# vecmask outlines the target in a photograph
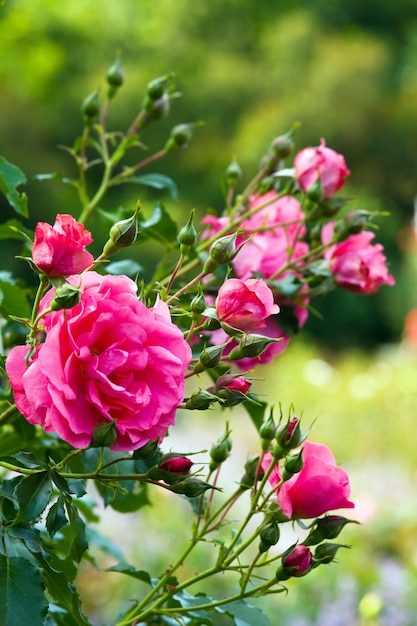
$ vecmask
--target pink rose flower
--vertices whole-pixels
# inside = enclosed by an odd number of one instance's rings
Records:
[[[309,147],[302,150],[295,156],[294,164],[295,168],[295,176],[303,190],[306,191],[317,182],[319,182],[323,192],[323,196],[326,197],[335,193],[344,186],[345,178],[351,173],[346,166],[344,157],[333,150],[326,147],[324,138],[318,147]]]
[[[383,246],[379,244],[370,244],[375,234],[366,230],[357,234],[350,235],[345,241],[331,245],[324,253],[324,257],[330,264],[330,268],[337,283],[341,286],[355,292],[365,294],[374,294],[381,285],[395,285],[395,280],[388,272],[386,264],[386,258],[383,253]],[[330,222],[322,228],[322,241],[324,245],[332,242],[334,228],[334,222]]]
[[[316,517],[326,512],[341,508],[353,508],[354,504],[348,500],[350,493],[350,487],[348,475],[343,469],[337,466],[333,455],[329,448],[322,444],[306,442],[303,445],[302,459],[304,464],[302,470],[283,483],[278,489],[277,494],[278,503],[284,515],[290,519],[304,519]],[[278,485],[281,479],[278,467],[275,467],[269,478],[272,487]],[[265,472],[272,461],[271,453],[266,453],[262,462],[262,468]]]
[[[272,291],[264,281],[259,279],[249,279],[245,281],[233,278],[225,281],[219,289],[215,304],[217,314],[220,321],[244,332],[252,332],[258,329],[265,327],[265,319],[271,315],[279,312],[279,307],[274,303],[274,299]]]
[[[89,446],[96,425],[114,422],[117,436],[112,450],[128,451],[141,447],[149,441],[163,438],[169,426],[174,423],[176,410],[183,398],[185,373],[191,358],[191,351],[180,330],[172,323],[167,305],[161,301],[149,309],[137,299],[137,285],[125,276],[102,276],[95,272],[87,272],[80,276],[70,277],[68,281],[76,285],[82,280],[80,303],[71,309],[49,313],[44,317],[46,337],[27,368],[25,361],[28,346],[16,346],[7,357],[6,366],[17,407],[30,423],[41,425],[46,431],[55,433],[76,448]],[[54,294],[52,289],[42,300],[41,309],[48,308]]]
[[[92,265],[94,258],[90,253],[84,250],[85,246],[89,245],[92,241],[91,233],[81,224],[76,221],[72,216],[58,213],[54,226],[44,222],[38,223],[35,229],[35,238],[32,250],[32,257],[34,262],[43,273],[49,276],[67,276],[80,273]]]

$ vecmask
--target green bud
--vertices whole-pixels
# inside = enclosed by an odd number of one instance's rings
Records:
[[[234,188],[242,177],[242,171],[239,165],[235,159],[229,164],[226,170],[226,183],[229,188]]]
[[[190,477],[185,480],[181,482],[171,486],[171,491],[177,493],[182,494],[190,498],[200,496],[206,491],[210,489],[215,489],[215,487],[195,477]]]
[[[146,89],[146,95],[150,98],[155,101],[160,99],[166,91],[171,83],[173,76],[172,74],[168,74],[154,79],[147,84]]]
[[[192,300],[190,304],[190,309],[194,316],[201,316],[206,309],[206,303],[203,291],[199,286],[199,290]]]
[[[182,227],[178,235],[178,240],[181,246],[181,253],[185,254],[191,246],[193,246],[197,239],[197,233],[195,228],[193,224],[193,220],[195,212],[195,209],[192,209],[189,220],[186,225]]]
[[[92,447],[109,447],[116,441],[117,437],[117,432],[114,419],[110,422],[102,422],[97,425],[94,429],[90,445]]]
[[[90,126],[98,116],[100,109],[99,93],[97,89],[95,91],[85,98],[81,106],[81,111],[83,115],[85,123]]]
[[[328,542],[324,542],[316,547],[314,554],[315,566],[322,564],[328,564],[332,562],[335,558],[337,553],[340,548],[349,548],[349,546],[347,545]]]
[[[211,346],[202,350],[199,361],[194,368],[193,373],[199,373],[208,369],[216,367],[219,365],[224,347],[222,344],[218,346]]]
[[[348,519],[338,515],[328,515],[318,520],[315,528],[312,529],[303,544],[309,546],[318,544],[326,539],[333,539],[338,536],[346,524],[351,523],[358,523],[353,520]]]
[[[80,299],[80,288],[76,286],[69,283],[64,283],[58,286],[55,291],[54,297],[49,307],[54,311],[66,309],[71,309],[79,303]]]
[[[277,137],[272,141],[271,147],[273,151],[280,159],[284,159],[288,157],[292,152],[294,148],[294,141],[292,137],[292,133],[287,133]]]
[[[273,411],[271,410],[269,418],[261,424],[259,431],[260,437],[268,444],[275,436],[276,430],[276,426],[273,417]],[[268,445],[267,447],[264,449],[267,449]]]
[[[259,534],[260,539],[259,550],[261,552],[266,552],[271,546],[276,544],[279,540],[280,536],[280,530],[277,522],[274,518],[270,518],[272,519],[267,520],[261,528]]]
[[[249,357],[253,358],[259,356],[266,348],[269,344],[282,340],[280,339],[271,338],[260,335],[250,334],[252,335],[244,335],[238,346],[232,349],[228,356],[229,360],[239,360],[243,358]]]
[[[192,394],[190,398],[185,402],[185,408],[189,409],[200,410],[204,410],[210,407],[213,402],[217,402],[219,400],[216,396],[205,390],[200,390]]]
[[[236,245],[237,233],[233,233],[233,234],[222,237],[213,243],[210,250],[209,257],[206,262],[203,269],[204,273],[209,273],[213,271],[221,265],[229,263],[234,259],[240,249],[240,247],[236,251]]]
[[[241,479],[240,484],[240,489],[249,489],[254,486],[255,478],[261,480],[265,473],[259,468],[259,463],[260,459],[259,455],[249,457],[245,464],[245,472]]]
[[[187,147],[192,138],[192,124],[180,124],[175,126],[172,130],[169,138],[165,145],[164,149],[166,153],[170,152],[181,147]]]
[[[154,100],[150,98],[146,98],[144,104],[144,108],[150,119],[155,120],[161,119],[167,115],[170,109],[170,100],[168,94],[164,93],[159,100]]]
[[[284,467],[282,474],[282,480],[285,481],[292,477],[295,474],[300,472],[303,467],[302,450],[298,451],[290,454],[285,458]]]
[[[284,451],[288,451],[299,446],[304,441],[304,437],[300,425],[300,419],[294,416],[294,417],[288,419],[286,423],[279,425],[279,426],[276,432],[276,440],[279,447]]]
[[[232,448],[232,441],[230,437],[230,433],[226,425],[226,431],[223,436],[219,438],[217,442],[212,445],[210,452],[211,461],[210,464],[210,470],[213,471],[222,463],[227,459],[229,455]]]
[[[110,256],[121,249],[132,245],[135,241],[138,233],[137,216],[140,206],[131,217],[117,222],[111,227],[109,234],[109,239],[106,243],[103,249],[103,255],[106,257]]]
[[[108,70],[106,77],[109,87],[108,92],[108,96],[110,99],[113,98],[118,89],[123,85],[125,76],[119,57],[115,61]]]

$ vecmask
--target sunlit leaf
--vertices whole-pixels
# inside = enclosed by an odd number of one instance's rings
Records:
[[[28,217],[27,198],[25,193],[18,191],[18,187],[27,181],[26,177],[20,169],[2,157],[0,157],[0,190],[6,197],[10,205],[14,208],[16,212],[24,217]]]

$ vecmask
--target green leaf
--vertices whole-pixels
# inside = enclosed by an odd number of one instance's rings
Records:
[[[43,626],[47,608],[47,604],[44,592],[44,585],[38,568],[33,566],[28,560],[20,557],[8,558],[0,554],[0,623],[4,626],[20,626],[24,625],[37,626]]]
[[[29,452],[23,451],[9,456],[3,457],[0,460],[4,461],[22,468],[33,469],[43,467],[47,468],[47,465],[43,462],[38,460],[33,454]]]
[[[58,499],[57,502],[52,505],[48,513],[46,521],[46,526],[49,533],[52,538],[56,532],[64,527],[68,524],[68,520],[65,511],[65,500],[63,495],[61,494]]]
[[[15,495],[19,506],[19,509],[16,521],[28,521],[36,518],[44,511],[50,500],[52,492],[52,483],[50,473],[46,471],[34,474],[24,479],[17,487],[15,491]]]
[[[267,402],[262,401],[256,398],[256,402],[252,401],[246,401],[242,402],[242,405],[245,409],[249,415],[258,432],[264,420],[265,411],[267,406],[268,406]]]
[[[50,595],[59,606],[66,610],[67,614],[63,622],[67,626],[92,626],[89,622],[81,611],[80,600],[78,594],[72,584],[68,582],[66,575],[63,572],[53,568],[42,554],[36,554],[35,557],[41,566],[42,574],[47,589]],[[22,624],[26,624],[32,626],[32,621],[22,622]]]
[[[27,198],[26,193],[20,193],[17,188],[22,184],[25,184],[27,181],[26,177],[20,169],[7,161],[4,157],[0,157],[0,190],[6,197],[10,205],[14,208],[16,212],[24,217],[28,217]]]
[[[121,562],[113,566],[106,569],[106,571],[110,572],[114,572],[121,573],[134,578],[142,581],[151,586],[152,586],[152,581],[150,576],[147,571],[141,570],[137,570],[132,566],[126,563]]]
[[[157,173],[150,173],[145,175],[137,176],[133,176],[123,180],[123,182],[129,182],[136,183],[151,187],[157,189],[164,189],[168,190],[173,199],[178,199],[178,189],[176,183],[169,177],[165,175]]]
[[[145,221],[139,221],[139,226],[141,230],[141,236],[146,235],[149,237],[157,240],[164,244],[176,241],[178,230],[177,225],[173,220],[162,204],[157,203],[149,220]]]
[[[24,290],[15,283],[15,281],[8,272],[1,272],[0,279],[0,312],[6,317],[13,315],[21,317],[30,317],[31,310]]]
[[[79,563],[84,553],[88,548],[88,543],[86,537],[86,531],[84,522],[79,514],[77,507],[73,504],[67,501],[66,503],[66,507],[70,524],[71,536],[71,546],[69,555],[71,559]]]
[[[27,242],[27,237],[33,238],[33,232],[25,227],[21,222],[16,219],[11,219],[0,225],[0,240],[16,239],[22,241]]]
[[[132,259],[126,259],[114,262],[105,265],[105,271],[113,275],[126,275],[132,278],[139,274],[143,273],[144,269],[139,263]]]
[[[271,626],[271,621],[259,608],[249,604],[243,599],[216,608],[215,610],[220,613],[225,613],[234,619],[235,626]]]

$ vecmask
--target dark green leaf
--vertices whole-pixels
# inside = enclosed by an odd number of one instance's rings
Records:
[[[178,229],[176,224],[171,217],[162,204],[157,203],[151,217],[146,221],[139,221],[139,226],[141,230],[141,236],[146,235],[149,237],[157,240],[164,244],[173,242],[177,240]]]
[[[65,513],[64,497],[60,495],[56,503],[52,505],[48,513],[46,521],[46,526],[49,533],[52,538],[57,531],[61,529],[67,525],[68,521],[67,517]]]
[[[76,506],[72,503],[66,502],[66,507],[70,524],[71,534],[71,546],[69,555],[71,559],[79,563],[84,553],[88,548],[88,543],[86,537],[86,532],[85,525],[80,515]]]
[[[33,232],[21,224],[21,222],[15,219],[12,219],[0,225],[0,240],[13,239],[20,240],[26,242],[27,238],[25,237],[33,238]]]
[[[54,483],[58,490],[62,493],[69,494],[70,492],[71,494],[69,485],[67,480],[57,472],[53,469],[51,472],[51,477]]]
[[[68,482],[69,488],[69,493],[76,495],[79,498],[85,495],[86,493],[86,483],[84,479],[70,479],[66,482]]]
[[[225,613],[234,619],[235,626],[271,626],[270,620],[259,608],[249,604],[244,600],[240,600],[215,608],[216,612]]]
[[[170,194],[174,199],[178,199],[178,189],[176,183],[172,179],[165,175],[157,173],[144,174],[146,175],[128,177],[128,179],[123,179],[127,182],[137,183],[157,189],[164,189],[168,190]]]
[[[83,614],[81,610],[80,601],[79,597],[73,585],[69,583],[66,576],[63,572],[53,568],[42,554],[36,554],[35,556],[41,567],[42,571],[42,575],[49,593],[55,602],[67,612],[62,622],[67,626],[91,626],[90,623]],[[21,623],[32,626],[32,621]]]
[[[29,452],[23,451],[6,457],[2,457],[0,460],[15,465],[19,467],[30,469],[34,469],[43,467],[47,468],[47,465],[43,462],[37,459],[33,454]]]
[[[187,592],[183,590],[174,595],[173,598],[182,608],[190,608],[186,615],[193,618],[193,624],[212,626],[213,622],[212,618],[210,615],[210,609],[193,609],[193,607],[197,607],[202,605],[209,604],[216,601],[214,599],[209,597],[204,594],[200,594],[193,596]]]
[[[45,471],[34,474],[24,479],[17,487],[15,491],[15,495],[19,506],[19,512],[16,521],[28,521],[37,518],[45,509],[49,502],[52,492],[52,483],[50,473]]]
[[[0,554],[0,625],[5,626],[20,626],[24,625],[37,626],[43,626],[47,608],[47,604],[44,592],[44,585],[38,568],[33,566],[28,560],[20,557],[8,558]]]
[[[21,317],[29,317],[31,312],[25,291],[20,287],[8,280],[0,279],[0,313],[6,317],[13,315]]]
[[[21,170],[2,157],[0,157],[0,190],[6,197],[10,205],[14,208],[16,212],[24,217],[28,217],[27,198],[26,193],[20,193],[17,188],[22,184],[25,184],[27,180],[26,177]]]

